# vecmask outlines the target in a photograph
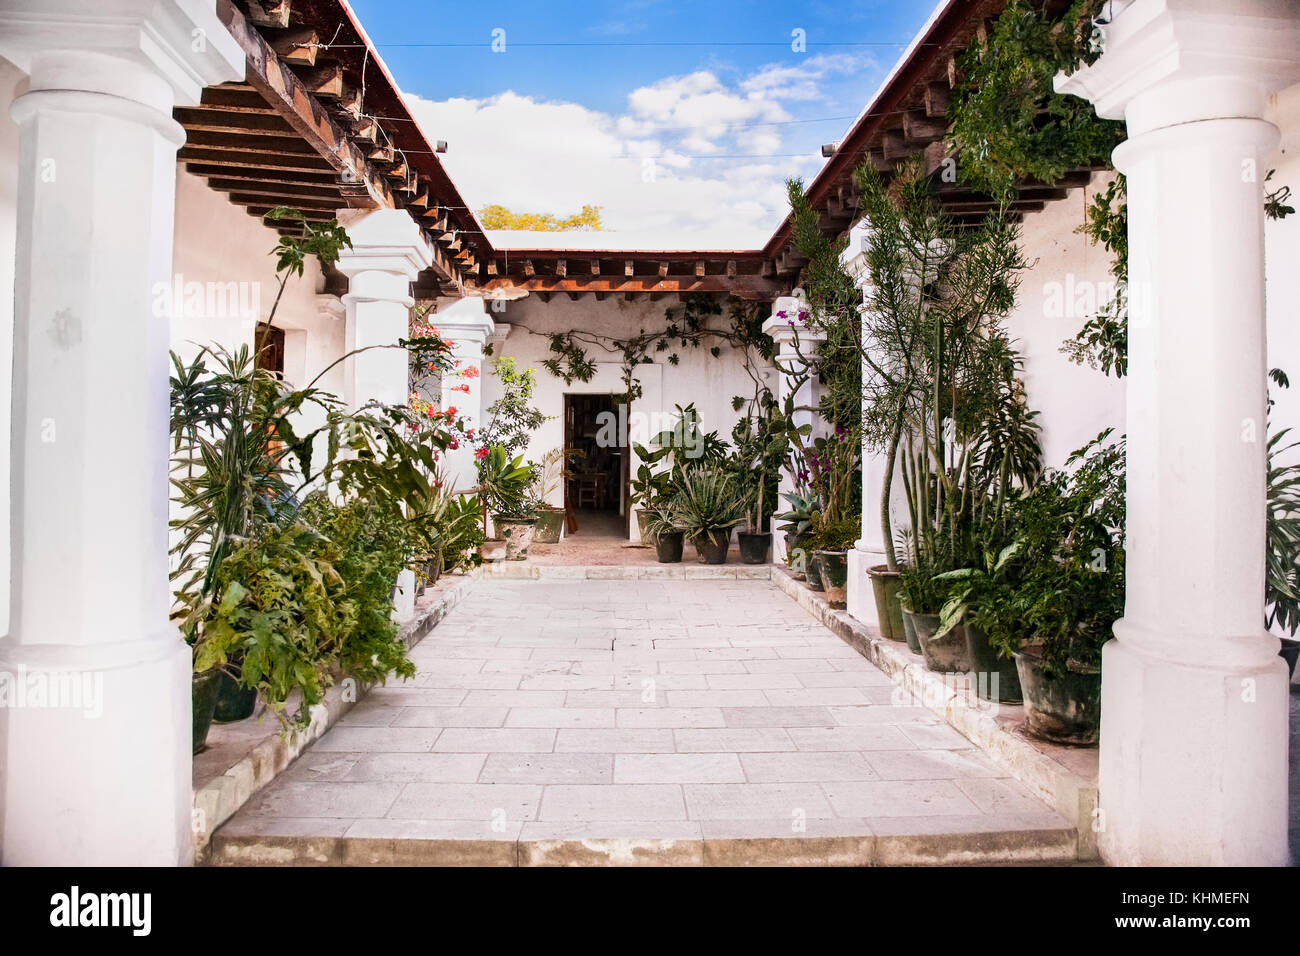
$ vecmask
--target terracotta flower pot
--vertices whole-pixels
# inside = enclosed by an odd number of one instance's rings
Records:
[[[697,536],[693,541],[700,555],[701,563],[713,565],[725,564],[730,546],[731,528],[723,530],[718,530]]]
[[[838,551],[819,550],[814,552],[814,560],[817,565],[819,576],[829,604],[834,608],[845,608],[847,604],[847,551]]]
[[[806,532],[797,534],[788,533],[785,535],[787,562],[796,580],[805,580],[807,564],[809,563],[809,554],[798,554],[803,550],[803,544],[812,535]]]
[[[910,651],[918,655],[922,653],[921,646],[916,631],[913,615],[909,608],[905,606],[901,606],[901,610],[904,638]]]
[[[1050,676],[1043,666],[1039,649],[1028,645],[1015,654],[1020,683],[1023,690],[1027,730],[1033,735],[1052,742],[1090,747],[1098,742],[1101,711],[1101,669],[1073,663],[1059,676]]]
[[[976,690],[979,698],[985,700],[996,700],[1002,703],[1021,703],[1023,699],[1018,673],[1018,668],[1014,657],[1003,657],[989,642],[987,635],[979,628],[968,621],[964,625],[966,636],[969,662],[976,673]]]
[[[871,578],[875,600],[879,629],[885,638],[902,641],[906,639],[899,596],[899,572],[889,570],[888,565],[877,565],[868,569],[868,573]]]
[[[927,669],[940,673],[964,673],[971,670],[964,627],[959,624],[941,638],[936,639],[934,635],[938,628],[940,620],[938,615],[913,612],[912,621]]]
[[[532,542],[539,544],[555,544],[560,542],[564,516],[564,510],[552,508],[540,511],[537,517]]]
[[[220,685],[219,680],[221,672],[214,670],[192,674],[192,733],[193,753],[197,754],[204,749],[209,731],[212,723]]]

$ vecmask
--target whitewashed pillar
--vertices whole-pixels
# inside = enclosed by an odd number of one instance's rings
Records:
[[[813,356],[819,343],[826,338],[823,332],[805,326],[810,310],[808,302],[801,295],[780,297],[773,302],[772,315],[763,323],[763,330],[777,345],[776,361],[779,367],[777,400],[783,407],[787,398],[793,396],[795,407],[805,406],[804,410],[795,411],[796,424],[812,424],[816,415],[810,408],[815,402],[814,382],[803,368],[804,360],[799,357],[800,353],[807,357]],[[773,527],[773,561],[780,562],[786,558],[784,537]],[[783,469],[778,486],[778,495],[793,491],[796,486],[793,476]],[[778,498],[777,507],[779,511],[786,510],[787,503],[784,498]]]
[[[1102,117],[1126,119],[1129,139],[1114,152],[1114,165],[1128,176],[1130,308],[1129,332],[1126,609],[1103,653],[1099,849],[1108,863],[1132,865],[1281,865],[1287,862],[1288,794],[1288,672],[1263,624],[1265,537],[1265,334],[1262,182],[1279,130],[1262,119],[1267,93],[1300,78],[1300,8],[1283,0],[1244,0],[1222,5],[1184,0],[1139,0],[1116,8],[1099,62],[1057,82],[1060,90],[1090,98]]]
[[[373,401],[404,406],[410,397],[409,352],[397,344],[410,336],[411,307],[415,304],[409,289],[419,272],[432,263],[431,251],[410,215],[402,210],[380,209],[345,227],[353,247],[342,251],[336,268],[349,278],[349,292],[341,298],[346,310],[346,351],[362,350],[345,362],[345,398],[353,410]],[[399,576],[395,615],[401,621],[414,615],[416,584],[414,573],[405,569]]]
[[[861,490],[862,500],[861,535],[848,554],[848,581],[847,610],[854,617],[874,627],[878,624],[875,597],[868,569],[886,563],[885,550],[880,508],[887,468],[885,455],[870,447],[864,438],[861,449]],[[864,303],[870,286],[870,278],[866,258],[869,225],[863,219],[850,230],[849,243],[840,259],[844,267],[863,291]],[[864,357],[861,372],[864,385],[874,373]],[[866,412],[864,388],[864,417]]]
[[[29,91],[15,100],[10,111],[19,128],[12,440],[12,628],[0,645],[0,862],[6,865],[177,865],[191,861],[191,652],[168,619],[172,602],[168,577],[169,335],[167,306],[157,293],[171,285],[176,154],[185,134],[172,118],[173,105],[197,103],[203,87],[244,77],[244,56],[208,5],[168,0],[6,0],[0,7],[0,53],[30,74]]]
[[[480,429],[486,424],[484,417],[484,377],[490,373],[484,350],[489,341],[496,341],[495,355],[500,356],[500,346],[510,327],[495,324],[481,298],[467,297],[455,301],[429,317],[429,321],[437,328],[443,339],[451,342],[453,355],[459,364],[458,370],[471,373],[445,376],[443,380],[441,403],[443,410],[454,406],[469,428]],[[447,475],[454,488],[467,491],[477,484],[477,471],[472,449],[467,445],[447,454],[445,458]],[[468,391],[454,389],[467,387]]]

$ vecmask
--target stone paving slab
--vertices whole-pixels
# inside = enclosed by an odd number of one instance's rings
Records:
[[[413,681],[376,688],[284,774],[252,798],[213,838],[213,862],[225,864],[705,865],[1058,862],[1076,858],[1075,829],[926,707],[897,699],[893,683],[772,584],[746,574],[709,579],[543,575],[521,580],[487,575],[411,654],[420,672]]]

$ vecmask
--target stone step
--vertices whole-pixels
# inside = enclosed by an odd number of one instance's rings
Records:
[[[804,832],[792,835],[789,825],[754,821],[574,824],[516,823],[496,833],[479,821],[367,820],[273,820],[245,817],[231,821],[213,836],[208,865],[551,866],[576,865],[590,866],[899,865],[1064,865],[1076,862],[1077,833],[1061,817],[1047,813],[1031,816],[1013,814],[958,818],[904,817],[871,820],[809,820]]]

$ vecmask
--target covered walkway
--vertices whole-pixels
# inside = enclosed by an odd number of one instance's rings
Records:
[[[376,689],[214,836],[214,862],[455,863],[921,863],[1074,860],[1076,831],[930,711],[901,698],[892,680],[832,634],[768,580],[485,580],[411,653],[420,671],[413,682]]]

